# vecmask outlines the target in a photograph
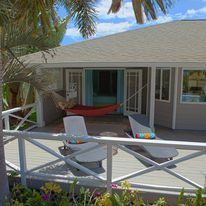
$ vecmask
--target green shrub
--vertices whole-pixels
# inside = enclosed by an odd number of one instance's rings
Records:
[[[120,194],[114,193],[112,196],[108,193],[101,193],[96,190],[92,192],[86,188],[80,188],[78,196],[74,191],[77,183],[77,178],[70,186],[68,192],[64,192],[59,185],[51,182],[45,183],[46,184],[39,189],[41,190],[33,190],[22,185],[18,184],[14,186],[11,192],[11,198],[9,202],[7,202],[6,206],[169,206],[164,198],[160,198],[152,204],[145,203],[140,195],[137,190],[130,190],[131,186],[129,182],[125,181],[121,183],[121,189],[123,190]],[[206,199],[203,195],[203,189],[197,189],[195,197],[188,197],[184,199],[185,192],[183,188],[178,198],[178,206],[206,206]],[[118,186],[112,183],[111,187],[118,188]]]

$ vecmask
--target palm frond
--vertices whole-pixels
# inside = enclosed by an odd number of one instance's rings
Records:
[[[168,8],[172,5],[172,0],[132,0],[132,3],[135,16],[137,23],[143,24],[144,22],[144,13],[148,21],[149,20],[156,20],[158,17],[158,12],[159,10],[163,12],[164,14],[168,14],[167,13]],[[108,13],[116,13],[120,10],[122,2],[122,0],[112,0],[112,3]]]
[[[141,4],[141,0],[132,0],[132,3],[134,12],[137,22],[144,22],[143,13]]]
[[[65,34],[67,29],[67,25],[71,18],[70,16],[67,16],[65,19],[58,23],[58,25],[56,29],[55,31],[55,29],[51,29],[51,31],[49,32],[47,37],[45,41],[46,41],[46,43],[51,47],[49,48],[53,48],[59,46]]]
[[[120,10],[121,6],[122,0],[112,0],[112,3],[108,11],[108,14],[112,13],[116,13]]]
[[[0,26],[1,28],[4,24],[5,25],[9,18],[10,14],[9,14],[11,11],[12,6],[11,2],[7,0],[3,1],[1,0],[0,3]]]
[[[151,1],[153,0],[143,0],[142,2],[144,10],[144,12],[146,16],[147,20],[153,19],[154,20],[158,19],[157,18],[157,13],[156,8],[154,2]]]
[[[38,33],[34,35],[31,29],[25,32],[23,28],[17,25],[12,22],[8,21],[8,24],[3,27],[1,31],[1,51],[3,51],[4,58],[3,59],[12,57],[10,56],[11,52],[9,51],[11,51],[16,55],[11,55],[14,56],[21,56],[30,53],[36,52],[41,50],[42,51],[46,51],[51,48],[58,47],[66,31],[66,27],[70,18],[68,17],[62,21],[58,24],[58,30],[55,30],[53,27],[46,36],[40,31],[40,28]]]
[[[97,17],[96,14],[95,5],[96,1],[94,0],[69,0],[67,4],[67,8],[69,11],[72,17],[75,22],[75,24],[78,28],[80,32],[84,38],[88,38],[90,36],[94,35],[96,30],[96,21]]]
[[[56,14],[53,9],[54,4],[55,0],[22,0],[16,0],[14,4],[14,10],[16,13],[16,17],[18,20],[19,25],[26,22],[29,27],[31,27],[34,32],[38,31],[39,25],[40,25],[43,32],[46,33],[53,26],[51,25],[56,25]]]
[[[47,91],[48,87],[48,85],[50,85],[52,81],[52,78],[49,72],[44,71],[44,73],[42,73],[38,71],[39,67],[37,66],[32,66],[32,67],[27,64],[26,65],[23,61],[20,65],[19,62],[14,59],[13,59],[8,63],[3,66],[3,83],[22,82],[26,82],[30,84],[38,91]]]

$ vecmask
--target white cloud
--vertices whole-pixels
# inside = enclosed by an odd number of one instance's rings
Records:
[[[131,27],[132,27],[133,24],[130,23],[126,21],[125,22],[115,23],[99,23],[97,26],[97,32],[96,36],[101,36],[111,34],[122,32],[127,30]]]
[[[182,19],[193,18],[197,17],[197,18],[199,17],[200,18],[204,16],[205,17],[204,15],[206,15],[206,6],[203,7],[199,9],[188,9],[185,14],[179,15],[179,18]],[[206,0],[205,1],[206,3]]]
[[[80,34],[78,30],[76,29],[78,28],[72,27],[70,29],[69,27],[66,31],[65,35],[70,37],[74,39],[77,38],[81,37],[80,36]]]
[[[146,20],[145,24],[147,25],[156,24],[160,24],[172,21],[174,20],[173,17],[168,15],[169,16],[159,16],[157,20],[153,20],[149,21]]]
[[[129,30],[134,24],[128,23],[130,22],[124,21],[126,22],[112,23],[98,23],[97,26],[97,31],[94,37],[98,37],[108,35],[125,31]],[[79,32],[76,28],[72,27],[73,28],[68,28],[66,32],[66,36],[68,36],[73,39],[77,39],[81,38],[81,36]]]

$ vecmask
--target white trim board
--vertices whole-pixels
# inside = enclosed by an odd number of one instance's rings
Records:
[[[27,63],[31,66],[37,65],[41,68],[59,68],[57,67],[66,68],[108,68],[118,68],[128,68],[133,67],[131,68],[142,67],[184,67],[188,68],[197,67],[201,67],[206,68],[206,62],[62,62],[58,63]]]
[[[150,107],[149,120],[149,124],[153,131],[154,131],[154,123],[155,107],[155,90],[156,74],[156,67],[151,67],[150,71],[151,69],[150,75],[151,73],[150,88]]]
[[[178,91],[178,68],[174,68],[175,72],[174,73],[174,84],[173,99],[173,105],[172,120],[172,129],[175,129],[176,127],[176,121],[177,105],[177,97],[178,93],[177,95]]]

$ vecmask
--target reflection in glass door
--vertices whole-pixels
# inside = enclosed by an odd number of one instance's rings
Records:
[[[66,70],[66,96],[67,100],[74,99],[76,100],[78,104],[82,104],[82,85],[83,85],[82,81],[83,75],[83,71],[79,69],[75,69],[71,70]]]

